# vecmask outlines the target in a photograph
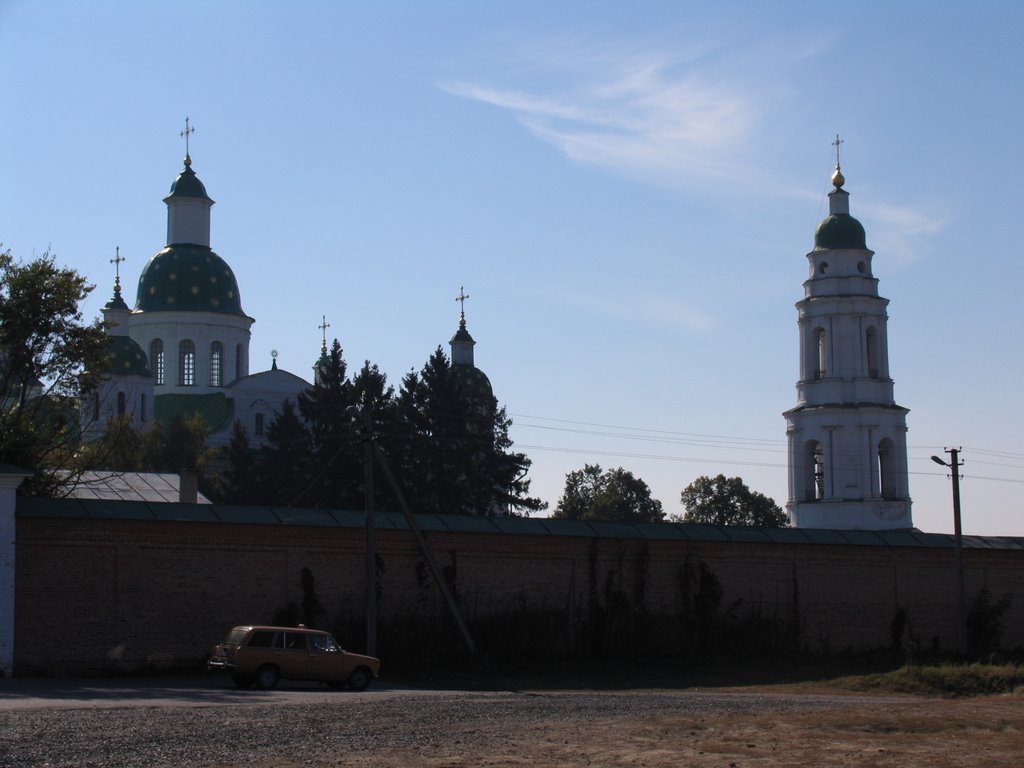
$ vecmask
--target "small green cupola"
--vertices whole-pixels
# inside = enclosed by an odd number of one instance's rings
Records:
[[[191,158],[186,156],[183,169],[172,184],[169,195],[165,198],[165,202],[171,199],[181,197],[196,198],[206,201],[212,205],[214,201],[210,199],[203,184],[191,168]]]
[[[815,232],[813,251],[819,251],[845,249],[867,250],[865,230],[861,223],[849,214],[849,193],[842,188],[846,182],[837,160],[836,168],[832,178],[834,189],[829,195],[830,214],[818,226]]]
[[[480,402],[489,402],[493,395],[492,388],[488,378],[482,371],[475,366],[473,349],[476,343],[466,328],[466,321],[464,311],[464,301],[470,297],[460,287],[460,296],[455,299],[463,306],[460,315],[459,328],[450,341],[452,371],[464,393]]]
[[[131,311],[122,297],[119,275],[119,263],[124,261],[118,250],[115,259],[111,260],[118,267],[113,296],[103,307],[103,314],[108,333],[107,348],[107,367],[103,372],[109,375],[151,377],[147,356],[137,342],[131,339],[129,335],[131,316]]]

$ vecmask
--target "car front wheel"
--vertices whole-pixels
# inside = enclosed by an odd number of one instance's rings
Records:
[[[270,689],[274,687],[280,678],[280,671],[276,666],[270,665],[264,665],[257,670],[255,678],[256,685],[261,689]]]
[[[348,680],[348,685],[351,690],[364,691],[369,685],[372,678],[372,675],[369,669],[365,667],[359,667],[352,672]]]

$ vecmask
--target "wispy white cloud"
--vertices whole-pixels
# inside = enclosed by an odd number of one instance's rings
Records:
[[[923,256],[922,243],[927,242],[927,238],[943,229],[945,222],[940,216],[930,215],[902,206],[867,203],[860,207],[863,219],[870,220],[871,226],[868,231],[868,246],[877,252],[885,255],[892,265],[907,266],[914,263]]]
[[[660,328],[672,333],[701,333],[714,327],[714,318],[699,308],[692,302],[678,296],[644,294],[642,301],[624,302],[621,297],[599,296],[593,293],[585,293],[581,292],[567,299],[572,303],[589,311],[614,319],[618,323],[635,324],[648,329]]]
[[[614,61],[605,53],[594,61],[597,75],[591,75],[590,84],[544,93],[490,87],[464,81],[440,85],[450,93],[508,110],[537,137],[557,147],[572,161],[611,168],[627,175],[653,181],[692,181],[710,178],[737,179],[743,171],[737,160],[761,119],[759,103],[741,88],[688,71],[692,63],[681,64],[669,56],[649,54],[630,55]]]
[[[799,72],[811,68],[833,49],[834,40],[826,33],[811,43],[803,41],[788,47],[777,42],[769,52],[740,41],[708,41],[670,53],[648,47],[641,51],[598,45],[534,45],[525,57],[527,68],[511,66],[508,73],[488,77],[492,82],[509,77],[519,82],[510,88],[466,80],[443,83],[438,86],[449,93],[506,110],[537,138],[553,146],[575,163],[599,167],[647,183],[676,186],[711,194],[722,193],[726,205],[735,205],[738,188],[753,196],[822,201],[821,190],[794,183],[792,172],[780,166],[779,150],[801,135],[800,122],[806,98],[799,90]],[[903,264],[915,261],[922,241],[944,227],[942,218],[905,207],[877,203],[862,210],[874,222],[868,240],[896,253]],[[701,323],[676,317],[694,328]]]

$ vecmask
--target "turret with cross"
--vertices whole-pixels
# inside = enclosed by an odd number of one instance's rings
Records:
[[[465,302],[470,296],[465,293],[464,286],[460,286],[460,293],[455,300],[461,304],[459,329],[450,341],[453,365],[474,365],[473,350],[475,342],[466,328],[466,324],[464,308]]]

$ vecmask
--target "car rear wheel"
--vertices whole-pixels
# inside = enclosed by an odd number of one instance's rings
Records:
[[[372,678],[372,675],[369,669],[365,667],[359,667],[352,672],[348,680],[348,685],[350,689],[361,691],[365,690],[369,685]]]
[[[264,665],[257,670],[255,678],[256,685],[261,689],[271,689],[276,685],[280,678],[280,671],[276,666],[270,665]]]

